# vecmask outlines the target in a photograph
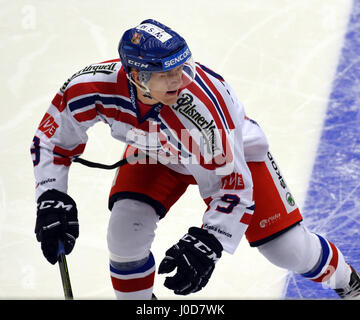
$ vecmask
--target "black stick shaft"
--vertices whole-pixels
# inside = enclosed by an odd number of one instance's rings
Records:
[[[65,298],[67,300],[73,300],[73,296],[70,279],[66,258],[64,253],[62,249],[63,247],[61,243],[58,258],[58,262],[61,276],[62,282]]]

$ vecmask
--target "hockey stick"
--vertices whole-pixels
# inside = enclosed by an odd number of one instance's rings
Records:
[[[80,158],[76,158],[72,161],[75,162],[77,162],[86,166],[94,168],[97,168],[109,170],[116,169],[114,168],[120,167],[125,164],[129,162],[128,161],[126,158],[121,160],[116,163],[112,165],[107,165],[90,161]]]
[[[59,267],[61,276],[62,282],[65,298],[67,300],[73,300],[73,296],[70,279],[69,273],[66,260],[64,247],[62,242],[60,241],[59,240],[58,260]]]
[[[149,156],[143,153],[139,154],[135,153],[137,154],[132,155],[117,162],[111,165],[101,164],[103,163],[98,163],[86,160],[79,157],[75,158],[71,161],[79,163],[88,167],[95,168],[97,168],[109,170],[115,169],[129,163],[131,163],[149,158],[147,157]]]

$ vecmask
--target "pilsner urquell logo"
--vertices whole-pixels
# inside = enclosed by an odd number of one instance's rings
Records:
[[[115,68],[117,63],[115,62],[114,62],[109,64],[105,64],[91,65],[86,67],[72,75],[63,85],[60,89],[61,92],[64,92],[66,88],[70,82],[72,80],[75,78],[85,74],[91,74],[95,75],[96,73],[111,74],[117,71],[116,70]]]
[[[172,108],[180,113],[193,123],[194,125],[201,133],[207,146],[208,150],[211,154],[215,154],[215,150],[219,150],[215,136],[215,132],[216,128],[214,120],[207,121],[203,115],[196,109],[196,105],[192,103],[194,99],[189,93],[185,93],[180,97],[179,97],[176,103]]]

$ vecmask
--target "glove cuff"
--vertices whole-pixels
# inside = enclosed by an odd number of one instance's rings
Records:
[[[77,216],[77,209],[75,201],[67,194],[63,192],[59,191],[55,189],[49,189],[40,196],[37,201],[37,215],[45,214],[49,211],[46,209],[50,209],[54,212],[62,212],[66,211]]]
[[[215,252],[218,257],[221,257],[221,254],[223,250],[223,247],[219,240],[212,234],[210,233],[206,230],[201,228],[195,227],[190,227],[187,233],[195,237],[206,244],[208,246]]]

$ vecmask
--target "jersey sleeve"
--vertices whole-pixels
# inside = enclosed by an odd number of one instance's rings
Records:
[[[74,158],[80,156],[84,151],[88,139],[87,130],[100,120],[111,127],[113,119],[109,115],[116,113],[116,109],[105,109],[102,103],[112,106],[118,101],[111,94],[116,91],[118,75],[121,65],[116,59],[90,65],[73,74],[62,86],[53,99],[38,127],[32,142],[31,151],[36,182],[36,199],[46,190],[53,188],[63,192],[67,192],[69,166]]]
[[[218,152],[221,156],[217,163],[214,157],[215,163],[213,167],[208,166],[188,165],[187,168],[197,181],[201,195],[207,205],[207,209],[203,216],[203,228],[214,234],[221,243],[225,251],[232,254],[234,253],[247,229],[252,217],[254,209],[253,192],[253,185],[250,171],[247,165],[245,157],[245,140],[247,148],[249,145],[247,141],[245,126],[245,115],[243,106],[227,83],[223,81],[218,87],[218,100],[221,100],[222,113],[222,128],[217,127],[215,140],[219,141],[218,146],[222,146]],[[219,93],[223,96],[223,100],[220,99]]]
[[[70,98],[65,83],[64,87],[56,94],[37,128],[32,142],[31,151],[34,169],[35,181],[36,181],[35,192],[36,199],[45,191],[53,188],[66,193],[68,186],[68,173],[73,158],[79,156],[84,152],[88,137],[86,131],[92,125],[99,120],[96,116],[92,121],[81,122],[75,118],[69,105]]]
[[[243,151],[244,147],[241,128],[235,128],[227,136],[229,143],[227,152],[231,152],[233,158],[223,166],[220,166],[213,170],[191,170],[193,175],[198,182],[200,193],[207,205],[207,209],[203,216],[203,228],[214,234],[221,243],[225,251],[230,253],[234,253],[240,242],[251,220],[252,215],[254,208],[253,195],[253,187],[251,175],[246,163]],[[241,117],[239,117],[238,125],[242,125]]]

